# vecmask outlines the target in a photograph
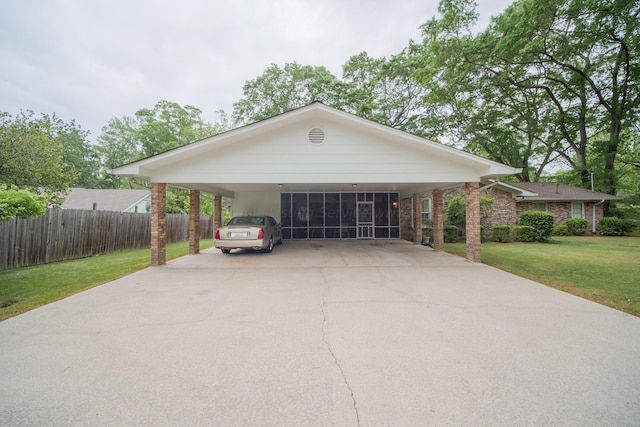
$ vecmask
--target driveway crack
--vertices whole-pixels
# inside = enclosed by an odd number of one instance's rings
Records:
[[[327,315],[325,310],[327,297],[330,293],[330,286],[323,273],[321,271],[326,287],[326,291],[323,295],[321,310],[323,318],[322,327],[322,332],[323,340],[326,345],[329,352],[340,372],[345,385],[349,391],[355,413],[357,426],[360,427],[360,421],[357,403],[354,394],[352,387],[349,383],[344,371],[327,338],[326,323],[327,325]]]

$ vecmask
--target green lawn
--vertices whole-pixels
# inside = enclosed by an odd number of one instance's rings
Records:
[[[632,314],[640,317],[640,237],[617,237],[582,236],[578,237],[553,237],[550,243],[482,243],[481,254],[483,263],[493,266],[512,273]],[[462,256],[466,254],[465,243],[445,244],[446,251]]]
[[[116,279],[150,266],[150,249],[129,250],[99,256],[15,269],[0,271],[0,321],[90,288]],[[189,249],[188,241],[167,245],[167,259],[171,259],[188,254]],[[200,249],[210,248],[213,244],[212,238],[200,241]]]

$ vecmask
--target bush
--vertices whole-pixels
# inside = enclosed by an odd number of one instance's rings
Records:
[[[511,227],[508,225],[498,225],[493,227],[492,235],[492,239],[496,242],[500,242],[502,243],[509,242],[511,238]]]
[[[519,226],[531,226],[534,230],[534,241],[543,242],[547,241],[551,235],[553,231],[555,220],[554,214],[542,211],[524,211],[520,216]]]
[[[571,218],[564,221],[570,235],[585,235],[587,227],[588,224],[586,219],[582,218]]]
[[[450,225],[446,225],[444,228],[444,239],[445,243],[454,243],[458,241],[459,229],[457,226]]]
[[[571,235],[571,234],[567,225],[560,225],[555,227],[554,228],[552,234],[552,235],[557,236],[567,236]]]
[[[0,221],[6,221],[15,218],[37,218],[45,214],[47,205],[51,197],[46,194],[41,194],[19,189],[14,186],[0,185]]]
[[[606,236],[622,236],[624,231],[624,223],[622,219],[617,217],[602,217],[598,222],[599,227],[601,235]]]
[[[514,227],[514,238],[521,242],[533,242],[537,241],[537,231],[534,227],[530,226],[522,225],[518,225]]]

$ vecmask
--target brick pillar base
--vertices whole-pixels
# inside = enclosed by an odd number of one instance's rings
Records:
[[[151,208],[151,266],[158,266],[166,264],[166,184],[162,183],[152,183],[151,188],[152,205]]]
[[[194,255],[199,253],[200,235],[200,191],[196,190],[190,190],[190,199],[189,222],[189,254]]]
[[[444,205],[443,190],[435,189],[432,194],[432,209],[433,231],[434,235],[433,248],[436,251],[444,251]]]
[[[480,209],[480,198],[479,191],[480,183],[476,182],[466,182],[465,187],[466,215],[466,237],[467,261],[472,262],[481,262],[481,256]]]
[[[414,236],[414,244],[419,245],[422,241],[422,228],[421,207],[421,203],[420,194],[413,194],[413,216],[414,222],[413,220]]]

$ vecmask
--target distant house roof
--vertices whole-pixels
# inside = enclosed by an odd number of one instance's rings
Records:
[[[118,189],[92,189],[72,188],[61,205],[62,208],[67,209],[102,210],[111,211],[126,212],[133,211],[135,207],[146,200],[150,201],[150,191],[143,189],[138,190]]]
[[[500,187],[509,191],[520,201],[538,201],[542,202],[549,201],[589,201],[618,200],[620,197],[599,192],[595,192],[566,184],[554,182],[518,182],[516,183],[500,183]]]

